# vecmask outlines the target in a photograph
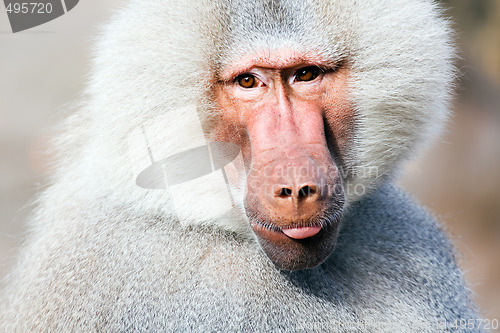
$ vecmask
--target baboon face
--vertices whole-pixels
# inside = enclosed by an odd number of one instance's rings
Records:
[[[201,1],[186,8],[179,2],[179,10],[189,12],[164,22],[169,29],[162,29],[163,24],[149,23],[161,31],[152,38],[147,38],[148,52],[125,59],[136,75],[131,77],[125,94],[119,95],[125,101],[145,99],[153,104],[130,108],[136,119],[154,119],[159,113],[170,118],[165,123],[174,129],[158,127],[160,147],[177,147],[169,156],[199,147],[206,149],[206,140],[228,148],[220,155],[237,157],[228,169],[237,169],[237,181],[232,183],[231,173],[220,175],[216,184],[201,180],[189,190],[172,190],[168,200],[181,203],[173,206],[181,223],[214,225],[246,236],[248,228],[232,208],[243,206],[250,225],[262,248],[279,267],[290,269],[314,267],[327,258],[334,248],[341,218],[347,204],[353,203],[387,179],[398,166],[437,132],[447,113],[446,101],[453,71],[447,26],[438,20],[430,2],[418,1],[393,6],[388,1]],[[200,125],[196,132],[183,129],[181,122]],[[173,169],[173,183],[178,184],[177,174],[187,171],[183,167]],[[211,160],[206,158],[206,174],[216,170]],[[191,106],[190,120],[179,109]],[[437,24],[431,30],[420,23],[429,21]],[[165,198],[157,196],[158,204],[168,208]],[[138,87],[142,87],[136,99],[128,97]],[[121,53],[106,55],[112,64]],[[241,167],[240,150],[246,170]],[[190,164],[201,164],[201,157]],[[244,196],[231,197],[244,191]],[[236,192],[230,186],[236,183]]]
[[[320,56],[311,52],[301,53],[284,50],[267,50],[244,59],[240,59],[223,68],[215,89],[215,96],[221,117],[215,131],[217,140],[237,143],[241,149],[247,173],[244,204],[249,223],[263,250],[278,267],[289,270],[302,269],[316,266],[324,261],[334,249],[339,229],[339,222],[344,205],[344,190],[341,175],[342,160],[347,152],[352,132],[353,109],[349,101],[346,82],[350,73],[346,65],[321,60]]]

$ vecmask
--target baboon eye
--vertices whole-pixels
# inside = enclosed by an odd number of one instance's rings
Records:
[[[255,76],[250,74],[242,74],[237,78],[238,84],[242,87],[247,89],[256,87],[258,82]]]
[[[315,66],[311,66],[303,68],[302,68],[298,70],[295,77],[295,81],[311,81],[315,79],[319,76],[321,72],[320,68],[319,68]]]

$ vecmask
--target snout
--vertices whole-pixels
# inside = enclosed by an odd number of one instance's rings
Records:
[[[328,257],[335,245],[338,232],[338,226],[344,202],[344,198],[340,176],[333,162],[329,163],[330,159],[315,161],[311,156],[303,155],[292,159],[282,158],[287,154],[275,154],[276,158],[262,165],[253,165],[247,179],[247,188],[245,206],[252,228],[262,248],[273,262],[282,269],[301,269],[316,266]]]
[[[305,155],[291,159],[280,158],[287,155],[276,153],[277,157],[263,166],[253,165],[247,180],[247,196],[246,200],[249,204],[249,209],[272,229],[279,229],[284,230],[302,228],[313,228],[298,237],[303,238],[314,230],[322,225],[321,216],[328,210],[333,198],[341,189],[338,172],[333,163],[318,162],[309,156]],[[292,238],[297,233],[289,232]]]
[[[324,165],[319,165],[308,157],[305,156],[291,160],[282,160],[279,158],[264,167],[264,186],[251,189],[257,196],[257,200],[261,202],[263,208],[280,227],[306,227],[311,225],[306,221],[311,221],[324,210],[327,204],[331,200],[335,174],[329,174],[334,171]],[[249,184],[252,184],[251,179]]]

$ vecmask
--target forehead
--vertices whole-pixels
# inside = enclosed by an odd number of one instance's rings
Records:
[[[263,0],[259,1],[237,0],[225,1],[227,15],[222,20],[223,29],[220,34],[212,35],[218,47],[213,59],[216,76],[223,80],[237,73],[241,73],[253,67],[284,68],[299,66],[303,64],[328,66],[342,60],[344,47],[323,28],[319,30],[318,25],[335,25],[335,23],[325,19],[324,7],[325,3],[319,6],[317,0]]]
[[[314,21],[313,17],[315,12],[312,0],[297,0],[293,1],[287,0],[263,0],[259,1],[239,0],[233,0],[228,3],[228,12],[231,26],[236,27],[232,32],[236,34],[248,34],[255,35],[261,33],[267,33],[271,32],[281,34],[294,34],[303,30],[307,24]]]

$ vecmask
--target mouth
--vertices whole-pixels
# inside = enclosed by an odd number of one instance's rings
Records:
[[[312,268],[320,264],[333,252],[338,234],[340,221],[340,210],[331,214],[328,214],[331,218],[318,218],[313,221],[296,223],[276,223],[253,216],[250,220],[250,225],[262,249],[278,268],[286,270],[297,270],[301,269]]]
[[[303,239],[311,237],[317,234],[321,231],[321,227],[319,226],[312,226],[310,227],[306,227],[292,228],[282,229],[282,232],[289,237],[295,239]]]
[[[271,223],[267,222],[263,222],[259,219],[255,218],[250,218],[250,224],[253,229],[259,229],[260,232],[267,232],[271,234],[275,234],[276,237],[285,236],[289,237],[289,238],[298,240],[312,237],[318,234],[323,228],[323,224],[321,223],[305,224],[289,225],[281,227]]]

